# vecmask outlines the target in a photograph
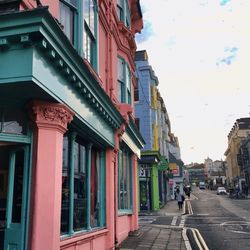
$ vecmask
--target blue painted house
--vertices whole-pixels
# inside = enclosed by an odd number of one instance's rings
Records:
[[[157,88],[159,81],[148,61],[147,51],[143,50],[144,51],[137,51],[135,55],[136,72],[138,81],[135,90],[135,111],[136,123],[146,143],[141,155],[139,176],[140,188],[140,210],[157,210],[167,202],[168,196],[168,136],[170,129],[170,124],[165,105]]]

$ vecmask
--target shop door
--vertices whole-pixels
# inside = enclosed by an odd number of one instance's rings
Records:
[[[27,195],[28,173],[28,153],[29,147],[27,146],[18,147],[14,146],[8,146],[8,150],[5,152],[9,154],[8,175],[8,187],[6,203],[6,224],[4,232],[4,250],[24,250],[25,237],[26,211]]]

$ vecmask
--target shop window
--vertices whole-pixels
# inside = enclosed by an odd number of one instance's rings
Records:
[[[123,58],[119,57],[118,56],[117,71],[118,90],[118,99],[120,103],[126,103],[131,104],[131,100],[132,84],[131,73],[129,68],[128,65]]]
[[[131,23],[131,17],[130,10],[128,2],[128,0],[117,0],[117,15],[120,21],[124,22],[124,24],[128,27],[130,27]]]
[[[74,136],[66,136],[65,135],[63,145],[62,195],[61,216],[61,235],[69,236],[74,234],[75,232],[88,231],[98,228],[103,228],[105,225],[105,167],[104,152],[88,142],[83,141],[79,138]]]
[[[122,147],[119,152],[118,167],[118,205],[119,213],[132,213],[132,164],[131,153],[124,147]]]

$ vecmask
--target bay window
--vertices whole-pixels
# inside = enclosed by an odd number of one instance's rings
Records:
[[[92,65],[95,70],[99,70],[97,68],[97,23],[98,19],[97,14],[97,5],[96,0],[85,0],[81,1],[73,0],[60,0],[60,15],[59,19],[63,30],[66,35],[71,42],[78,51],[80,55],[84,57]]]
[[[75,233],[89,231],[93,229],[103,228],[105,224],[105,162],[104,151],[96,147],[90,142],[84,141],[74,133],[70,133],[69,135],[64,137],[63,146],[63,159],[62,182],[62,193],[61,216],[61,235],[69,236]]]

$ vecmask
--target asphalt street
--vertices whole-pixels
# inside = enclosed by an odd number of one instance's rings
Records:
[[[222,196],[216,195],[215,191],[203,190],[196,188],[193,192],[191,203],[193,211],[193,215],[187,215],[185,222],[185,227],[198,229],[210,250],[250,250],[250,200],[233,200],[224,195]],[[192,246],[193,241],[190,237],[191,244]],[[192,249],[196,249],[195,245]]]

